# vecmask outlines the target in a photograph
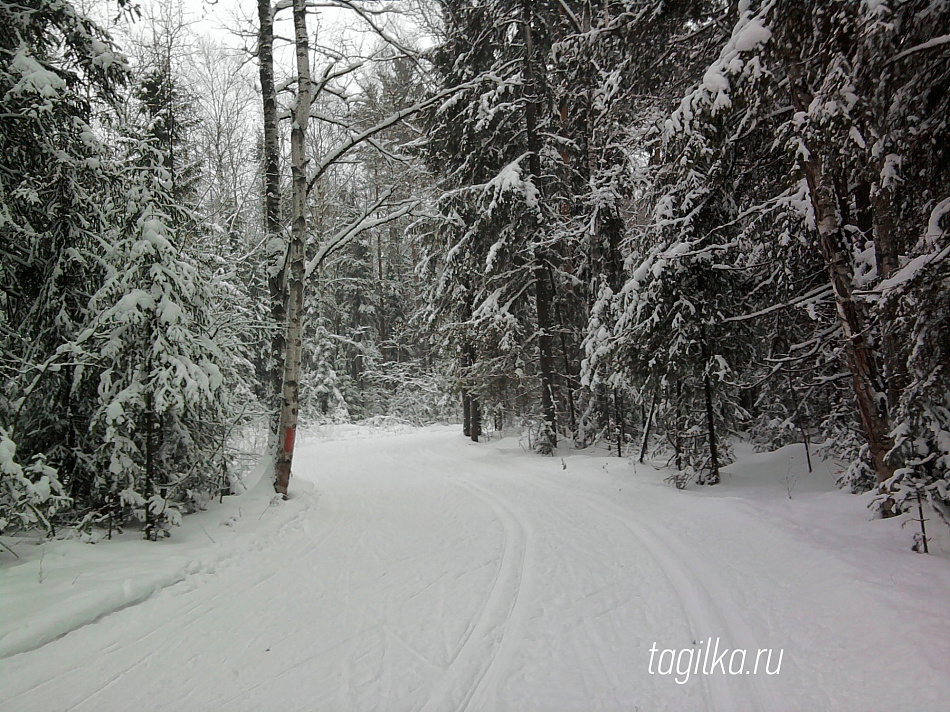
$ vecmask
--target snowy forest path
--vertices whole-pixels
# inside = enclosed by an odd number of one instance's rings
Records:
[[[853,677],[854,670],[873,669],[878,626],[861,628],[864,613],[899,618],[892,581],[871,580],[867,566],[825,547],[826,532],[799,524],[809,500],[754,501],[728,490],[679,493],[662,482],[662,472],[592,452],[565,452],[562,460],[525,453],[514,439],[474,444],[452,430],[435,428],[407,434],[317,443],[300,447],[290,501],[246,516],[233,527],[249,524],[250,546],[228,549],[219,563],[47,644],[0,661],[0,707],[6,712],[173,710],[470,712],[512,710],[735,710],[832,709],[844,693],[862,705],[889,684],[884,675]],[[699,649],[715,637],[723,648],[786,648],[781,675],[689,674],[663,674],[650,649]],[[910,653],[900,663],[918,671],[920,691],[944,673],[923,668]],[[806,670],[797,652],[805,650],[817,661]]]

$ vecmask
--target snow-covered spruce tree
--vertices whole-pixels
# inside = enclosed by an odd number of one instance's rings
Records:
[[[449,273],[468,274],[463,290],[470,292],[471,316],[487,326],[506,326],[510,334],[523,333],[536,343],[537,357],[532,359],[538,387],[533,389],[540,417],[539,448],[551,452],[557,440],[557,374],[555,358],[557,319],[553,276],[561,272],[562,254],[556,249],[553,227],[559,220],[560,203],[552,200],[551,184],[560,156],[548,146],[555,133],[547,72],[551,43],[569,20],[558,3],[498,2],[487,3],[445,2],[446,37],[434,56],[445,86],[482,78],[476,85],[446,103],[431,117],[427,156],[430,167],[442,177],[445,194],[440,206],[447,229],[439,233],[451,240],[440,247]],[[463,361],[472,354],[470,345],[457,344]],[[463,257],[471,260],[462,267],[450,263]],[[506,372],[526,379],[524,369]],[[484,356],[475,349],[475,367]],[[452,280],[440,279],[439,284],[452,287]],[[524,308],[533,295],[533,309]]]
[[[66,345],[76,338],[90,318],[86,303],[102,277],[96,257],[111,218],[103,206],[119,182],[108,152],[91,126],[108,116],[126,76],[126,64],[105,32],[70,3],[59,0],[31,0],[25,3],[0,2],[0,254],[0,425],[15,444],[21,464],[43,455],[46,467],[55,468],[67,493],[80,503],[86,497],[94,472],[88,457],[94,449],[87,429],[96,394],[81,381],[81,368]]]
[[[474,262],[462,272],[487,277],[482,286],[472,277],[472,314],[484,314],[491,301],[510,306],[509,315],[515,315],[520,304],[497,287],[506,283],[512,295],[527,282],[533,283],[536,311],[521,310],[529,320],[522,331],[537,333],[539,356],[536,365],[543,386],[539,395],[554,394],[550,401],[576,435],[591,420],[604,422],[606,411],[627,399],[619,388],[593,399],[577,393],[581,336],[590,306],[603,283],[615,292],[621,283],[621,249],[632,191],[630,166],[649,155],[639,138],[672,87],[682,87],[718,33],[717,15],[724,10],[715,3],[620,0],[610,2],[478,3],[445,3],[446,37],[436,61],[447,80],[474,77],[486,71],[484,84],[440,108],[429,145],[433,168],[444,178],[446,225],[458,230],[454,242],[443,248],[453,259],[468,254]],[[479,194],[496,190],[492,179],[514,174],[536,193],[536,200],[506,204],[492,195],[477,205]],[[474,362],[477,369],[485,354],[479,352]],[[493,277],[482,264],[498,271]],[[460,342],[460,355],[470,351]]]
[[[338,341],[345,379],[343,386],[344,397],[352,414],[357,417],[367,417],[378,412],[379,404],[377,394],[370,389],[366,380],[367,372],[375,367],[380,357],[377,336],[378,317],[381,307],[378,291],[374,287],[375,260],[370,247],[368,236],[360,236],[347,244],[338,254],[332,276],[328,276],[336,305],[340,311],[336,316],[339,324]],[[357,213],[361,207],[354,207],[353,213]]]
[[[349,412],[341,389],[342,383],[334,367],[336,347],[335,339],[319,318],[312,320],[316,325],[307,337],[308,346],[304,374],[301,386],[301,399],[303,411],[308,419],[336,421],[349,419]]]
[[[182,207],[174,203],[162,153],[141,141],[128,156],[132,175],[116,209],[121,212],[120,226],[107,247],[102,262],[107,271],[103,285],[90,301],[91,310],[98,315],[81,340],[91,364],[86,369],[98,379],[98,407],[93,420],[93,432],[102,443],[97,454],[100,465],[95,494],[100,507],[123,517],[130,512],[145,523],[145,537],[155,540],[180,518],[181,508],[200,506],[223,486],[225,477],[224,440],[226,436],[228,395],[224,380],[229,365],[210,328],[209,306],[215,298],[203,274],[182,254],[172,212]]]
[[[172,38],[158,36],[143,58],[147,65],[134,93],[139,106],[139,121],[143,122],[142,131],[162,157],[163,167],[171,180],[170,197],[175,204],[194,208],[197,197],[199,170],[195,147],[191,135],[198,122],[195,105],[196,99],[187,88],[172,60]]]
[[[917,402],[903,397],[905,390],[914,391],[926,368],[912,376],[908,371],[908,358],[913,358],[914,337],[923,326],[898,317],[898,299],[875,299],[879,293],[887,293],[897,272],[917,255],[933,254],[935,241],[920,238],[932,231],[933,211],[946,196],[946,169],[948,64],[940,33],[950,18],[946,5],[923,2],[891,3],[848,2],[827,6],[817,3],[799,3],[792,8],[763,5],[761,18],[774,37],[762,49],[778,80],[788,80],[786,95],[797,112],[785,131],[807,188],[820,250],[826,266],[839,316],[844,360],[849,371],[871,472],[865,481],[884,483],[908,453],[907,446],[893,449],[892,427],[900,420],[899,405]],[[895,502],[883,497],[884,511],[894,511]],[[903,296],[916,303],[912,287]],[[861,483],[860,477],[852,477],[852,485]],[[940,310],[932,315],[939,324]]]
[[[377,346],[375,363],[364,369],[364,386],[374,393],[379,413],[411,415],[414,410],[403,385],[412,383],[430,388],[444,381],[431,373],[427,343],[410,322],[422,307],[421,294],[422,286],[414,273],[418,256],[418,218],[409,214],[365,231],[361,237],[366,243],[364,270],[365,297],[373,309],[363,317],[367,330],[362,340],[371,339]],[[367,204],[373,205],[383,200],[389,206],[375,211],[374,218],[385,216],[396,208],[419,201],[431,204],[432,178],[418,156],[411,155],[419,130],[411,121],[397,124],[376,136],[372,145],[365,144],[354,151],[360,166],[354,179]],[[426,98],[426,81],[420,65],[384,46],[380,51],[381,63],[360,79],[361,100],[353,105],[353,117],[360,128],[368,129],[395,113],[409,108]]]
[[[454,241],[440,250],[454,259],[467,254],[473,262],[459,273],[480,274],[467,280],[472,295],[472,314],[485,315],[492,301],[528,318],[521,331],[537,334],[539,357],[531,370],[506,370],[527,377],[536,369],[542,383],[546,369],[553,375],[539,394],[551,393],[562,424],[576,431],[585,421],[577,402],[591,399],[577,395],[581,336],[590,304],[604,280],[618,290],[622,260],[620,249],[631,191],[629,176],[631,164],[647,155],[633,137],[648,121],[671,86],[681,86],[702,53],[681,53],[679,43],[657,41],[657,36],[684,39],[693,32],[702,48],[716,33],[712,3],[621,2],[587,2],[446,4],[447,34],[438,61],[448,79],[471,78],[487,71],[485,83],[441,108],[430,145],[433,168],[444,178],[446,225],[458,230]],[[537,201],[506,204],[492,195],[496,179],[514,170],[536,193]],[[519,309],[522,297],[533,297],[536,310]],[[609,392],[609,403],[624,402],[626,394]],[[476,351],[476,370],[486,354]],[[520,298],[511,302],[502,285]],[[599,402],[588,413],[609,407]],[[533,290],[521,293],[520,288],[530,282]],[[471,351],[459,343],[460,356]],[[539,264],[546,277],[536,273]]]
[[[855,120],[870,154],[864,165],[872,220],[877,287],[870,296],[881,322],[881,341],[895,448],[889,458],[897,468],[893,477],[882,483],[875,504],[881,511],[918,511],[929,502],[945,523],[950,524],[950,345],[950,188],[950,50],[946,29],[950,20],[950,7],[945,3],[905,2],[866,8],[860,19],[860,43],[855,54],[855,87],[868,102]]]
[[[787,89],[780,88],[787,58],[767,63],[773,5],[764,3],[756,15],[744,2],[733,32],[695,90],[688,94],[667,124],[667,134],[684,143],[688,150],[675,153],[666,170],[674,191],[660,194],[658,215],[673,207],[672,218],[693,221],[709,208],[703,193],[722,187],[736,204],[731,213],[716,214],[703,226],[708,235],[732,236],[733,264],[721,266],[722,274],[741,275],[746,281],[746,289],[728,291],[738,297],[716,319],[725,325],[749,324],[751,330],[738,343],[759,343],[759,356],[750,353],[733,363],[748,364],[743,378],[756,401],[757,410],[788,410],[788,406],[776,401],[786,383],[800,382],[804,371],[811,371],[812,383],[805,392],[832,381],[827,358],[829,337],[839,337],[863,318],[849,291],[852,287],[828,265],[842,264],[832,255],[841,245],[826,232],[808,233],[808,225],[828,227],[816,218],[814,181],[807,180],[809,166],[814,169],[817,155],[801,151],[803,136],[801,123],[789,121]],[[795,335],[780,323],[770,330],[768,321],[756,318],[796,305],[810,306],[814,324]],[[850,325],[840,322],[826,329],[822,301],[834,294],[840,309],[843,300],[852,307],[838,311],[852,318]],[[847,339],[843,350],[853,356],[848,363],[855,367],[870,364],[871,352]],[[737,166],[732,185],[723,183],[703,167],[718,164]],[[818,264],[832,277],[830,289],[815,280],[814,265]],[[763,229],[771,222],[777,241],[763,240]],[[793,205],[804,209],[799,218],[789,214]],[[773,300],[776,292],[786,298],[784,305]],[[801,424],[798,408],[789,417]],[[766,368],[748,369],[748,365],[758,363]],[[776,16],[785,22],[787,9]],[[803,273],[788,268],[805,267]],[[793,23],[795,32],[803,25]],[[802,322],[791,319],[789,326]],[[761,289],[763,282],[772,289]]]
[[[595,309],[587,344],[589,373],[597,374],[606,359],[613,375],[663,403],[677,467],[676,484],[683,485],[695,470],[698,483],[718,484],[720,466],[726,463],[726,433],[745,415],[738,405],[736,367],[750,358],[749,340],[740,326],[724,320],[735,311],[735,297],[748,292],[753,286],[741,268],[743,247],[738,235],[734,196],[741,180],[734,155],[725,152],[710,160],[707,145],[710,137],[701,132],[677,133],[675,113],[666,144],[656,154],[665,169],[654,172],[659,195],[653,219],[630,243],[629,278],[613,300],[601,299]],[[709,124],[706,128],[717,134],[726,127]],[[606,310],[616,313],[602,320]],[[605,323],[613,326],[604,334]]]
[[[947,336],[950,331],[950,231],[946,218],[950,212],[950,198],[934,209],[931,228],[922,238],[918,256],[894,277],[894,281],[886,285],[888,300],[898,320],[899,333],[909,338],[912,348],[906,364],[908,383],[901,396],[896,415],[895,452],[902,465],[884,484],[875,504],[881,508],[892,506],[902,511],[916,511],[921,501],[929,503],[946,524],[950,527],[950,340]]]
[[[826,6],[819,3],[797,3],[793,8],[762,5],[762,24],[773,36],[763,46],[762,60],[788,88],[775,91],[795,108],[794,122],[786,122],[784,134],[796,156],[796,168],[806,184],[820,253],[825,263],[841,326],[841,350],[850,376],[873,482],[884,482],[900,464],[898,451],[891,451],[895,407],[908,383],[906,372],[909,342],[901,338],[891,302],[867,300],[867,292],[875,293],[911,255],[918,236],[925,232],[930,210],[945,192],[946,171],[938,154],[946,128],[947,58],[909,50],[930,44],[948,19],[948,8],[920,2],[894,4],[849,2]],[[906,157],[915,161],[916,175],[904,176],[900,167]]]
[[[764,225],[774,218],[775,241],[759,243],[764,253],[780,259],[790,245],[812,251],[797,263],[807,267],[818,255],[827,286],[813,283],[811,275],[775,270],[773,282],[785,303],[746,305],[763,314],[790,307],[812,309],[818,317],[811,336],[788,347],[788,359],[805,349],[826,362],[829,351],[838,353],[851,386],[852,420],[864,439],[871,482],[884,482],[907,454],[907,444],[891,451],[895,404],[915,402],[902,397],[927,368],[912,376],[907,365],[913,335],[927,328],[900,317],[900,302],[921,304],[908,291],[890,300],[892,281],[919,257],[939,267],[939,239],[920,240],[922,234],[940,234],[940,203],[945,198],[946,164],[945,158],[947,63],[939,28],[946,26],[947,8],[926,3],[814,3],[742,3],[734,30],[697,90],[684,99],[681,124],[703,133],[719,114],[730,114],[735,128],[707,146],[712,157],[750,149],[748,140],[768,125],[785,157],[772,178],[765,176],[757,190],[737,195],[739,216]],[[835,323],[827,329],[820,326],[826,305],[834,305]],[[838,380],[835,375],[818,373],[815,382]],[[801,222],[782,218],[797,207]],[[915,163],[913,173],[902,169],[907,156]],[[895,500],[884,498],[893,512]]]
[[[650,184],[642,169],[651,149],[653,129],[667,115],[675,100],[697,76],[720,36],[724,9],[718,2],[645,2],[641,0],[615,0],[608,2],[576,2],[562,4],[568,23],[551,47],[549,72],[557,115],[557,138],[553,143],[561,159],[555,192],[560,205],[560,251],[568,257],[569,271],[557,274],[561,332],[572,361],[570,371],[576,376],[580,370],[581,345],[590,312],[599,298],[618,293],[624,280],[623,263],[628,224],[638,225],[641,202],[636,200]],[[616,434],[630,433],[644,395],[613,374],[613,368],[604,362],[604,373],[589,373],[592,391],[578,391],[579,441],[583,442],[608,426],[612,413]]]
[[[456,241],[460,225],[447,224],[443,217],[433,229],[423,246],[424,259],[419,271],[429,294],[425,326],[432,342],[439,351],[453,356],[450,369],[456,390],[461,396],[463,434],[477,440],[480,434],[479,422],[486,407],[508,409],[509,418],[514,415],[512,406],[516,400],[512,382],[522,384],[526,376],[524,355],[520,339],[527,337],[519,320],[508,310],[501,314],[486,310],[478,319],[474,319],[473,308],[476,295],[481,293],[482,280],[475,270],[474,257],[466,247],[465,238],[447,253],[443,247]],[[494,340],[488,337],[489,332],[494,334]]]
[[[826,435],[837,434],[839,447],[852,440],[853,409],[842,398],[842,379],[837,356],[841,351],[841,324],[835,309],[834,293],[828,279],[827,262],[819,248],[808,185],[801,175],[799,126],[790,119],[787,91],[778,86],[773,67],[763,62],[760,53],[772,35],[761,17],[745,11],[698,86],[685,97],[667,125],[667,133],[697,143],[708,160],[729,160],[736,166],[735,181],[728,191],[736,204],[735,215],[709,227],[716,231],[734,232],[736,258],[728,268],[745,278],[748,288],[733,294],[732,308],[722,314],[724,324],[743,325],[747,357],[740,360],[743,401],[753,413],[756,432],[774,443],[809,437],[807,428],[820,424]],[[677,183],[686,180],[696,158],[667,170]]]

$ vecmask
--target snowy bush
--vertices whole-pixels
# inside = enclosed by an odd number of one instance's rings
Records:
[[[25,467],[16,461],[16,446],[6,430],[0,426],[0,533],[6,533],[12,529],[26,528],[39,525],[49,533],[54,529],[50,519],[60,510],[69,506],[70,500],[64,493],[55,470],[45,464],[42,456],[38,456]]]

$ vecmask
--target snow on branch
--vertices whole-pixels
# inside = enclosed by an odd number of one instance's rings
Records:
[[[804,303],[814,303],[820,301],[833,293],[831,284],[824,284],[800,296],[785,303],[773,305],[752,313],[736,316],[726,318],[722,320],[725,323],[746,321],[758,318],[767,315],[776,311],[789,308]]]
[[[464,83],[443,90],[413,105],[392,114],[373,126],[350,138],[325,156],[318,164],[314,174],[310,179],[307,186],[307,194],[311,191],[316,183],[326,172],[331,166],[335,164],[352,149],[381,132],[397,124],[406,118],[429,108],[450,96],[477,86],[479,79]]]
[[[700,84],[681,101],[680,105],[666,121],[665,131],[667,135],[691,131],[694,117],[707,111],[713,116],[732,106],[730,77],[740,77],[744,75],[756,77],[762,73],[762,67],[754,54],[771,39],[771,31],[763,20],[774,4],[768,1],[755,15],[747,9],[743,11],[728,42],[723,46],[719,56],[708,68]],[[742,55],[753,55],[747,58]]]
[[[369,216],[383,205],[392,192],[378,200],[364,212],[360,219],[345,226],[322,245],[313,259],[307,263],[305,274],[307,278],[321,265],[332,252],[346,244],[349,240],[367,230],[373,229],[398,219],[406,215],[419,204],[419,201],[409,202],[398,209],[386,215],[373,218]]]
[[[881,282],[877,289],[860,293],[864,295],[888,295],[914,279],[925,269],[950,257],[950,244],[937,251],[929,251],[914,258],[889,278]],[[921,241],[932,250],[938,240],[947,230],[941,227],[941,222],[950,212],[950,196],[937,203],[931,212],[927,230]]]
[[[950,34],[939,36],[910,48],[903,51],[888,60],[885,65],[889,65],[895,63],[913,54],[932,49],[938,48],[950,44]]]

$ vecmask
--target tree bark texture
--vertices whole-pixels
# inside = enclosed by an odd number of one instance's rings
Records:
[[[471,396],[467,390],[463,390],[462,395],[463,425],[463,434],[467,437],[471,437],[472,430],[471,429],[471,405],[470,407]]]
[[[470,428],[470,439],[474,442],[479,442],[479,438],[482,432],[481,423],[481,413],[478,399],[473,396],[469,396],[469,402],[470,414],[469,418]]]
[[[835,297],[839,317],[845,340],[845,359],[851,375],[862,429],[868,444],[878,483],[887,479],[893,474],[893,469],[886,461],[886,455],[892,446],[886,414],[882,408],[884,395],[879,379],[877,356],[868,336],[869,323],[862,304],[855,300],[853,293],[853,268],[843,240],[842,228],[834,208],[831,189],[824,179],[819,158],[814,157],[805,163],[805,171],[818,231],[821,250]]]
[[[832,180],[827,175],[819,152],[807,144],[808,158],[803,160],[803,167],[813,210],[820,248],[835,298],[838,314],[844,337],[845,360],[852,378],[857,408],[863,433],[868,444],[873,467],[879,483],[892,477],[894,469],[886,460],[886,454],[892,447],[886,409],[886,397],[878,366],[878,356],[869,337],[869,322],[862,303],[857,301],[853,293],[853,264],[848,251],[844,227],[836,207],[836,196]],[[806,111],[811,101],[811,93],[804,87],[798,63],[790,62],[787,67],[793,104],[798,111]]]
[[[464,427],[463,431],[466,436],[470,437],[472,441],[477,442],[481,433],[481,416],[479,403],[477,397],[469,390],[469,386],[465,384],[463,392]],[[471,371],[476,362],[476,353],[474,344],[468,341],[463,348],[462,357],[463,374]]]
[[[700,324],[700,333],[701,353],[703,364],[703,382],[704,402],[707,431],[708,445],[710,457],[710,473],[704,484],[719,484],[721,480],[718,444],[715,424],[713,402],[713,389],[709,371],[711,357],[705,325]]]
[[[543,250],[537,250],[535,256],[534,277],[539,349],[539,371],[541,390],[541,408],[544,425],[539,446],[542,451],[553,451],[557,445],[557,427],[553,377],[554,369],[553,347],[554,331],[553,296],[551,285],[552,276]],[[533,17],[531,0],[524,0],[523,5],[523,15],[522,30],[525,49],[524,61],[525,113],[529,168],[531,179],[539,187],[541,177],[540,150],[537,123],[539,97],[534,65],[535,63],[532,30]],[[532,219],[533,231],[538,231],[537,220]]]
[[[280,239],[282,230],[280,219],[280,183],[279,160],[280,155],[278,129],[276,86],[274,76],[273,41],[273,15],[271,0],[258,0],[259,29],[258,44],[258,58],[263,110],[263,154],[262,159],[263,187],[264,227],[267,242]],[[272,407],[276,408],[281,390],[285,343],[286,297],[284,272],[286,255],[282,254],[276,258],[278,262],[269,266],[272,271],[268,276],[271,318],[275,327],[271,341],[268,363],[268,373],[275,397]]]
[[[307,161],[305,151],[306,135],[311,105],[311,82],[306,15],[306,0],[294,0],[293,5],[297,74],[297,99],[291,131],[291,151],[293,223],[286,264],[288,293],[286,323],[286,342],[279,427],[278,451],[275,466],[275,491],[286,496],[290,479],[299,407],[299,389],[302,360],[302,330],[305,269],[305,252],[307,232]]]

